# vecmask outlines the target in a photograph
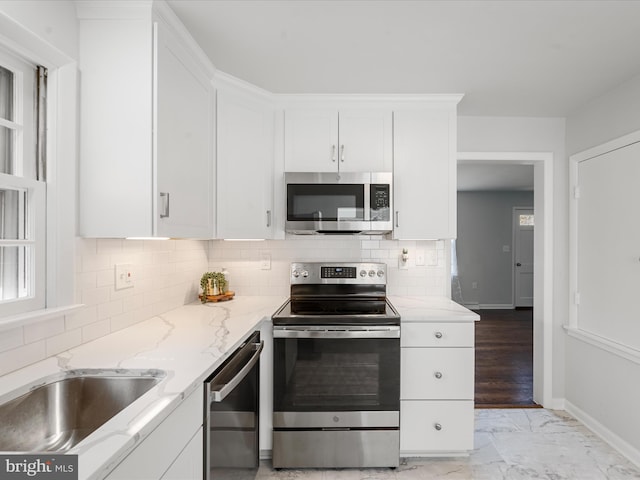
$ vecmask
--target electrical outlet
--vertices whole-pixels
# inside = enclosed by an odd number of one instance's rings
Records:
[[[118,290],[130,288],[134,287],[133,269],[131,264],[115,264],[115,289]]]
[[[401,254],[398,257],[398,268],[401,270],[408,270],[409,268],[408,261],[404,261]]]
[[[270,270],[271,268],[271,257],[269,253],[262,253],[261,256],[260,262],[260,266],[261,270]]]
[[[474,289],[477,289],[478,287],[478,283],[476,282],[472,282],[471,286],[473,290]]]

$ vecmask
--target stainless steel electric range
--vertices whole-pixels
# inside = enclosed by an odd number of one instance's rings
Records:
[[[377,263],[295,263],[291,265],[290,298],[272,317],[274,333],[274,369],[273,468],[398,467],[399,461],[400,350],[400,317],[386,297],[387,273],[385,264]]]

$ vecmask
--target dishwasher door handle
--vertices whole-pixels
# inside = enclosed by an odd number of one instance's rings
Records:
[[[264,341],[262,341],[258,344],[255,343],[251,346],[256,349],[255,353],[253,355],[248,361],[228,383],[218,386],[216,390],[211,390],[209,397],[209,402],[222,402],[230,392],[234,390],[237,385],[245,378],[258,361],[264,346]]]

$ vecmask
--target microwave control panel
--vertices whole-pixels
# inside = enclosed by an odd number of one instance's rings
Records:
[[[370,198],[371,220],[380,221],[390,221],[390,188],[389,184],[370,184]]]

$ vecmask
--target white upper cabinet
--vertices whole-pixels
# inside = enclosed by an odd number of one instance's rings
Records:
[[[210,81],[213,69],[170,10],[162,4],[145,4],[121,2],[104,11],[98,2],[78,2],[81,109],[79,176],[79,234],[88,237],[140,237],[163,236],[190,238],[211,238],[213,234],[213,89]]]
[[[392,171],[392,109],[360,108],[344,109],[302,108],[285,109],[285,148],[285,170],[291,172],[371,172]]]
[[[443,102],[421,108],[402,109],[394,110],[394,168],[394,220],[393,239],[444,239],[456,237],[456,191],[457,187],[456,174],[456,105],[460,98],[456,95],[451,102]]]
[[[274,230],[273,188],[274,182],[274,134],[275,112],[274,105],[269,95],[249,86],[226,75],[218,73],[215,80],[217,95],[217,238],[256,239],[272,238]]]

